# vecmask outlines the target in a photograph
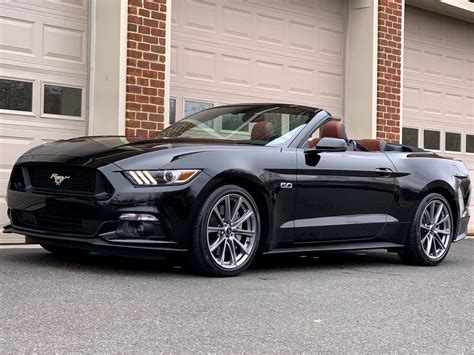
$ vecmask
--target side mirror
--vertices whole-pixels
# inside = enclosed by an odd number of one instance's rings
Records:
[[[346,151],[348,147],[347,143],[344,139],[332,138],[325,137],[321,139],[320,140],[316,146],[315,149],[309,149],[305,150],[305,153],[316,152],[316,153],[323,152],[342,152]]]

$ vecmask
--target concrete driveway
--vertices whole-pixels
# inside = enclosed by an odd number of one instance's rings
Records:
[[[446,261],[437,268],[403,266],[396,255],[380,251],[261,258],[256,265],[240,277],[228,279],[214,279],[192,276],[172,264],[124,259],[96,255],[70,260],[58,257],[39,249],[13,248],[0,248],[0,353],[37,352],[132,352],[136,353],[165,351],[242,352],[396,352],[457,353],[474,351],[473,263],[474,243],[472,239],[454,245]]]

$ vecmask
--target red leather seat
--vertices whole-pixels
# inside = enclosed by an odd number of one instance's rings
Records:
[[[320,132],[320,138],[315,138],[311,140],[308,145],[309,148],[313,148],[317,145],[321,138],[334,138],[343,139],[347,141],[347,137],[344,124],[339,121],[330,121],[322,126]]]
[[[269,141],[273,139],[274,135],[274,127],[272,123],[268,121],[261,121],[256,123],[252,129],[251,134],[251,140],[264,141]]]
[[[369,152],[384,151],[386,146],[386,142],[384,140],[370,139],[361,139],[363,140],[358,140],[356,141],[357,145]]]

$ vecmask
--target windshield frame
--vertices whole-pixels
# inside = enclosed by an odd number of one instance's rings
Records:
[[[254,144],[250,142],[234,141],[226,139],[199,138],[183,137],[160,137],[160,134],[164,131],[158,132],[155,136],[156,139],[160,139],[172,141],[193,141],[198,142],[201,140],[204,142],[211,142],[227,144],[244,145],[266,147],[276,147],[282,148],[297,147],[302,140],[307,135],[309,131],[313,131],[315,126],[320,125],[323,121],[332,116],[324,110],[318,108],[300,105],[273,103],[254,103],[246,104],[242,104],[235,104],[218,106],[201,111],[200,113],[221,108],[245,107],[247,108],[253,106],[256,110],[260,107],[271,107],[271,110],[288,107],[291,108],[297,108],[309,111],[313,111],[314,115],[309,119],[303,128],[292,137],[286,141],[281,143],[264,145]],[[192,118],[193,115],[184,118]]]

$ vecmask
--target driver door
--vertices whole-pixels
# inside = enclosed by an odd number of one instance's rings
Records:
[[[396,181],[394,172],[395,168],[384,152],[347,151],[343,152],[313,152],[309,154],[302,148],[297,148],[297,172],[295,222],[295,240],[300,242],[368,239],[378,236],[387,222],[394,219],[387,213],[392,202]]]

